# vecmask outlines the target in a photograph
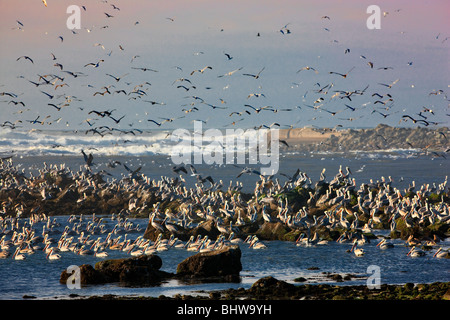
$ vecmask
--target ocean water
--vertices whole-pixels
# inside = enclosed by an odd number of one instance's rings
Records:
[[[21,261],[10,259],[0,259],[0,299],[21,299],[25,295],[34,296],[39,299],[50,299],[66,297],[73,293],[83,296],[111,294],[120,295],[152,296],[186,294],[199,295],[201,291],[218,290],[232,288],[248,288],[258,279],[269,276],[292,283],[295,278],[302,277],[309,279],[306,283],[314,284],[323,283],[343,285],[366,285],[368,277],[373,275],[373,271],[368,270],[369,265],[379,267],[381,284],[426,283],[450,280],[450,263],[448,259],[437,259],[432,257],[435,250],[430,251],[425,257],[411,258],[406,255],[410,248],[405,246],[403,240],[391,240],[395,245],[393,249],[381,250],[376,246],[379,240],[373,240],[368,244],[363,245],[366,254],[360,258],[348,252],[352,243],[339,243],[331,242],[327,245],[300,247],[291,242],[275,241],[262,241],[268,248],[259,250],[252,249],[245,243],[239,244],[242,254],[241,261],[243,269],[240,274],[242,280],[237,283],[207,283],[187,284],[173,279],[153,287],[126,287],[115,283],[100,285],[83,286],[79,289],[70,289],[64,284],[59,283],[60,273],[72,265],[93,264],[104,259],[92,256],[80,256],[70,252],[62,252],[60,260],[47,260],[44,252],[37,251]],[[177,265],[195,252],[172,248],[158,253],[163,262],[162,270],[175,273]],[[343,275],[352,274],[352,280],[337,283],[323,275],[324,271]],[[129,257],[126,252],[108,251],[110,256],[106,259]],[[67,223],[67,216],[57,216],[55,221],[62,225],[54,230],[62,230]],[[112,227],[116,222],[110,220],[108,216],[103,216],[106,227]],[[129,219],[134,224],[145,225],[147,219]],[[135,239],[141,232],[128,233],[128,239]],[[448,240],[440,245],[448,248],[450,244]],[[83,218],[87,221],[91,218],[87,216]],[[380,231],[378,235],[387,234]],[[313,267],[317,270],[307,270]]]
[[[259,278],[270,275],[276,278],[292,282],[294,278],[303,277],[310,279],[307,283],[330,283],[330,279],[325,278],[321,272],[329,272],[362,276],[336,285],[365,284],[369,266],[379,266],[382,284],[421,283],[430,283],[438,281],[450,281],[450,264],[448,260],[432,258],[435,249],[422,258],[412,258],[405,255],[409,250],[402,240],[395,240],[395,248],[387,250],[377,249],[375,240],[364,246],[366,254],[361,258],[347,252],[351,244],[330,243],[324,246],[308,247],[298,247],[293,243],[277,241],[265,241],[267,250],[251,250],[247,244],[241,244],[243,269],[240,283],[185,284],[174,280],[155,287],[133,288],[113,284],[89,286],[71,290],[59,282],[60,273],[70,265],[93,264],[102,259],[91,256],[79,256],[70,252],[61,254],[63,259],[55,261],[46,260],[44,252],[36,252],[23,261],[16,261],[10,258],[0,260],[0,299],[21,299],[25,295],[31,295],[43,299],[65,296],[72,293],[83,295],[100,295],[104,294],[157,296],[162,295],[191,294],[201,290],[214,290],[243,287],[248,288]],[[135,138],[119,134],[109,137],[88,136],[84,133],[52,132],[37,132],[29,134],[6,130],[0,132],[0,156],[13,155],[13,161],[27,174],[42,168],[43,164],[65,165],[75,171],[85,168],[81,149],[94,155],[93,171],[107,170],[112,176],[105,175],[105,179],[118,179],[129,175],[123,164],[132,169],[142,168],[140,172],[153,179],[158,179],[162,176],[176,176],[172,171],[173,163],[170,156],[170,145],[166,145],[167,132],[140,135]],[[357,185],[390,177],[393,181],[392,185],[402,190],[415,181],[417,189],[423,184],[441,184],[450,172],[449,160],[420,153],[416,150],[388,150],[373,152],[311,153],[300,150],[281,150],[279,158],[279,172],[274,176],[282,182],[288,178],[281,174],[291,175],[298,169],[307,174],[313,182],[317,181],[323,168],[328,181],[332,179],[341,166],[350,168]],[[216,181],[222,181],[225,189],[230,184],[242,183],[242,191],[252,192],[259,176],[246,174],[237,178],[243,167],[259,168],[259,164],[194,164],[198,173],[205,177],[210,176]],[[158,254],[163,260],[162,270],[175,273],[176,265],[193,253],[182,250],[171,249]],[[143,231],[130,234],[131,238],[143,234],[148,219],[132,219],[132,223],[141,225]],[[186,186],[192,186],[197,182],[195,177],[183,174]],[[108,258],[125,257],[125,253],[111,251]],[[64,229],[68,217],[55,217]],[[120,161],[121,165],[112,168],[107,165],[113,161]],[[105,220],[110,228],[115,223],[105,216]],[[450,246],[447,240],[441,244],[445,249]],[[379,235],[388,235],[384,229]],[[314,266],[319,270],[307,270]]]
[[[278,157],[269,157],[264,164],[259,164],[256,150],[246,146],[243,151],[236,142],[229,150],[236,153],[229,163],[225,149],[217,148],[213,136],[203,135],[202,148],[194,148],[194,144],[180,147],[182,140],[171,140],[173,131],[157,130],[150,132],[138,132],[134,135],[117,131],[103,137],[82,131],[23,131],[4,129],[0,131],[0,157],[13,156],[14,163],[26,171],[34,172],[45,164],[64,164],[73,170],[83,169],[85,163],[81,150],[87,154],[92,153],[94,157],[92,171],[106,170],[110,175],[104,178],[120,178],[128,175],[128,171],[124,168],[123,163],[131,169],[141,167],[140,172],[152,178],[159,178],[163,176],[176,176],[172,171],[175,159],[172,154],[175,146],[183,154],[187,154],[187,159],[204,178],[209,175],[216,181],[222,180],[224,184],[242,182],[244,191],[251,192],[259,178],[257,175],[244,174],[237,180],[236,176],[247,166],[258,170],[271,166],[277,168],[275,177],[282,181],[286,179],[285,175],[291,176],[298,169],[306,173],[314,182],[318,179],[323,168],[327,169],[325,175],[330,182],[341,166],[350,168],[353,176],[358,184],[390,177],[397,188],[404,188],[414,181],[416,185],[442,183],[450,172],[449,160],[414,149],[395,149],[371,151],[349,151],[337,153],[323,152],[310,152],[280,148]],[[192,186],[197,180],[189,174],[184,177],[188,186]],[[238,136],[239,132],[232,132],[227,135],[222,130],[224,142],[229,135],[233,139]],[[112,168],[107,165],[115,161],[120,161],[121,165]],[[252,131],[246,129],[245,133],[256,135]],[[214,150],[218,151],[219,156],[214,158]],[[270,165],[278,160],[278,165]],[[195,157],[200,153],[203,157]]]

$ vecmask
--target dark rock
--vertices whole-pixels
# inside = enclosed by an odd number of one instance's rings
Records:
[[[450,300],[450,290],[449,288],[443,296],[442,299],[445,300]]]
[[[98,262],[95,266],[95,270],[101,273],[107,282],[120,282],[132,284],[134,283],[145,284],[154,284],[160,282],[164,279],[171,276],[171,274],[158,270],[162,267],[162,261],[160,257],[155,255],[142,255],[142,256],[130,258],[120,259],[106,260]]]
[[[71,189],[69,188],[67,188],[64,190],[57,196],[56,201],[61,203],[72,202],[77,200],[78,198],[77,194]]]
[[[326,273],[326,277],[331,279],[337,282],[343,282],[343,277],[339,274]]]
[[[193,229],[192,234],[195,238],[199,235],[203,236],[201,237],[207,236],[211,239],[217,239],[217,237],[221,234],[217,228],[216,229],[215,222],[212,220],[208,220],[197,227]]]
[[[124,204],[124,200],[123,200],[118,197],[114,197],[110,199],[106,202],[109,206],[116,207],[114,206],[119,206]]]
[[[143,256],[121,259],[113,259],[101,261],[96,264],[95,268],[90,265],[85,264],[80,266],[81,284],[97,284],[115,282],[119,282],[127,284],[152,285],[157,284],[164,280],[174,275],[160,270],[162,263],[161,258],[155,255],[145,256],[147,255],[141,255]],[[70,276],[66,271],[63,271],[60,277],[60,282],[65,284]]]
[[[279,297],[290,296],[296,292],[296,286],[288,283],[284,281],[278,280],[270,276],[259,279],[253,284],[249,291],[249,292],[257,297],[261,296],[270,297],[274,296]]]
[[[190,237],[192,233],[192,232],[189,231],[185,229],[180,226],[176,226],[178,229],[178,231],[172,233],[167,230],[163,233],[162,232],[164,238],[168,239],[172,235],[182,241],[187,241]],[[161,231],[156,229],[149,223],[146,228],[144,232],[143,237],[144,239],[148,239],[152,241],[156,241]]]
[[[295,278],[294,281],[295,282],[305,282],[308,280],[306,278],[302,277],[297,277],[299,278]]]
[[[87,264],[82,264],[84,265],[79,266],[80,270],[80,283],[83,284],[97,284],[104,283],[105,279],[103,275],[94,269],[91,265]],[[72,274],[67,273],[66,269],[61,273],[60,278],[60,283],[65,284],[66,284],[68,279]]]
[[[227,281],[235,281],[242,269],[240,258],[241,258],[241,252],[238,246],[232,246],[230,247],[226,247],[222,249],[203,253],[199,253],[186,259],[179,264],[177,268],[177,277],[186,278],[197,278],[220,277]]]
[[[116,272],[120,272],[124,266],[143,266],[158,270],[162,267],[162,260],[159,256],[153,255],[143,255],[137,257],[118,259],[114,259],[104,260],[99,262],[95,264],[95,269],[104,273],[112,272],[112,273]]]
[[[212,299],[216,299],[214,300],[220,299],[221,296],[220,292],[214,291],[213,291],[209,293],[209,298]]]
[[[283,237],[290,231],[286,225],[280,222],[265,222],[256,233],[257,236],[262,240],[284,240]]]

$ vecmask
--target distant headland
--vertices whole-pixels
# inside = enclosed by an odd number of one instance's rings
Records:
[[[342,152],[349,151],[374,151],[398,149],[408,149],[427,152],[440,156],[444,156],[449,151],[450,145],[450,128],[446,127],[441,127],[432,129],[423,127],[405,128],[392,127],[384,124],[379,124],[377,127],[369,129],[353,129],[307,128],[281,129],[279,133],[280,139],[287,143],[288,147],[284,144],[279,144],[285,148],[290,148],[294,150]]]

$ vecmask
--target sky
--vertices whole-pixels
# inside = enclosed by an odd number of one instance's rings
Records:
[[[449,126],[450,113],[447,95],[449,88],[450,5],[449,1],[294,1],[255,1],[172,0],[168,1],[124,0],[105,1],[47,0],[47,8],[41,0],[0,1],[0,38],[3,46],[0,55],[0,124],[3,128],[88,130],[105,126],[109,128],[150,130],[183,128],[192,129],[194,120],[200,120],[209,128],[249,128],[262,126],[282,128],[299,127],[336,127],[349,128],[374,127],[381,123],[400,127],[423,126],[430,127]],[[381,10],[380,29],[369,29],[366,23],[371,14],[366,12],[368,5],[377,5]],[[66,23],[72,14],[66,11],[70,5],[80,6],[81,29],[69,30]]]

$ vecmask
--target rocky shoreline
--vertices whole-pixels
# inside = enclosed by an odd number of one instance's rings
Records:
[[[241,252],[239,246],[233,245],[231,246],[225,246],[221,249],[205,252],[200,252],[191,256],[179,263],[175,274],[160,270],[162,263],[162,259],[158,256],[153,254],[149,255],[142,254],[136,257],[117,259],[110,259],[97,262],[94,267],[85,263],[79,267],[80,285],[87,285],[111,283],[119,283],[125,286],[156,286],[167,280],[174,279],[186,282],[194,281],[211,282],[239,282],[239,273],[242,269],[241,260]],[[60,283],[65,285],[68,281],[72,281],[71,276],[73,272],[69,274],[65,269],[60,276]]]
[[[305,284],[298,284],[308,280],[302,277],[293,279],[296,284],[286,282],[269,276],[256,280],[248,290],[243,288],[207,291],[198,291],[194,294],[177,294],[172,297],[164,296],[155,297],[141,296],[121,296],[109,294],[101,296],[83,296],[75,293],[61,299],[102,300],[173,300],[177,301],[196,300],[328,300],[450,300],[450,282],[439,282],[428,284],[419,284],[407,283],[403,285],[389,285],[385,284],[372,287],[365,285]],[[96,263],[95,267],[88,265],[80,266],[81,285],[88,285],[112,282],[127,286],[157,286],[170,279],[174,279],[188,283],[192,281],[197,282],[240,282],[239,272],[243,269],[240,260],[241,253],[238,245],[218,250],[196,254],[184,260],[178,265],[176,274],[160,271],[162,264],[161,258],[156,255],[143,255],[133,258],[106,260]],[[365,276],[348,274],[344,275],[322,272],[320,283],[327,279],[336,282],[342,282]],[[66,284],[70,276],[65,269],[61,274],[60,283]],[[27,296],[23,299],[36,298]]]
[[[421,300],[425,301],[438,300],[450,300],[450,282],[439,282],[428,284],[418,284],[408,283],[400,285],[392,285],[382,284],[379,289],[370,289],[364,285],[351,286],[345,285],[340,286],[327,284],[308,284],[296,285],[270,277],[266,277],[258,280],[248,289],[243,288],[212,291],[208,292],[203,291],[199,291],[197,295],[185,295],[177,294],[172,297],[164,296],[155,297],[141,296],[98,295],[92,296],[84,296],[76,294],[72,294],[62,299],[101,300],[160,300],[181,301],[204,300],[230,301],[231,300],[287,300],[291,301],[298,300],[350,300],[354,301],[371,300],[412,300],[416,301]]]
[[[374,128],[362,129],[312,128],[280,129],[280,139],[287,142],[290,150],[299,150],[311,152],[336,152],[373,151],[399,149],[411,150],[415,152],[426,154],[437,157],[446,155],[450,146],[450,127],[444,127],[434,128],[422,127],[406,128],[392,127],[384,124],[380,124]]]

